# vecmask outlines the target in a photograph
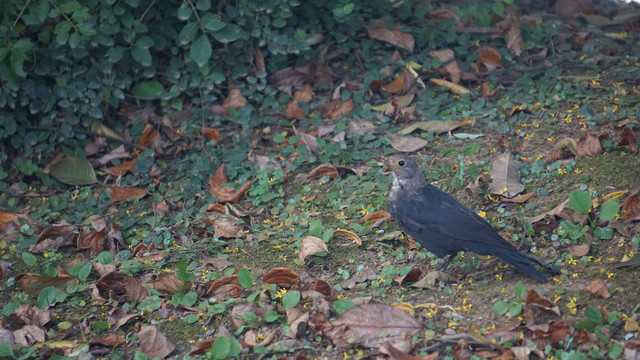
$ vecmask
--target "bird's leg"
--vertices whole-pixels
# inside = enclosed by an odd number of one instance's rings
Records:
[[[438,266],[436,270],[439,271],[447,270],[446,269],[447,267],[452,261],[455,257],[455,255],[453,256],[450,254],[449,254],[442,263]]]

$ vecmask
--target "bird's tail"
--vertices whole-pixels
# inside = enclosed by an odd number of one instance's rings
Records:
[[[493,254],[498,257],[503,261],[512,265],[539,281],[543,282],[547,282],[548,280],[545,275],[532,264],[533,263],[541,267],[552,274],[559,274],[559,271],[554,267],[545,263],[542,261],[532,256],[514,249],[502,248],[498,248]]]

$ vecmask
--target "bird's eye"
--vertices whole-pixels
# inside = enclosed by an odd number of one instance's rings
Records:
[[[406,164],[404,160],[400,160],[399,162],[398,160],[398,165],[401,166],[405,166],[405,164]]]

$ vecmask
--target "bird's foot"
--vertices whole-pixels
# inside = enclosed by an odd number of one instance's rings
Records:
[[[457,281],[456,278],[442,271],[436,270],[430,271],[413,286],[425,288],[428,287],[435,287],[439,283],[452,283]]]

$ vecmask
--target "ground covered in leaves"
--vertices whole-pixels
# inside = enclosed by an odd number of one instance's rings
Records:
[[[68,358],[90,354],[97,358],[266,358],[317,359],[356,358],[435,359],[623,358],[640,360],[639,163],[637,146],[640,64],[637,7],[621,7],[604,16],[595,10],[557,8],[549,13],[528,13],[515,7],[486,27],[475,27],[446,7],[428,14],[427,28],[435,32],[442,21],[450,23],[463,40],[457,48],[415,48],[413,32],[378,22],[353,42],[353,55],[327,44],[320,44],[317,59],[269,73],[257,53],[255,68],[266,73],[266,91],[230,86],[224,102],[177,111],[151,102],[132,104],[111,121],[97,122],[81,147],[16,165],[0,198],[4,211],[0,212],[1,285],[0,358]],[[428,274],[438,263],[434,256],[404,236],[385,210],[391,175],[373,156],[409,152],[421,165],[427,179],[481,215],[517,247],[557,267],[562,273],[541,284],[492,257],[461,253],[448,269],[449,279],[430,278]],[[549,39],[541,45],[523,41],[522,29]],[[125,125],[122,131],[112,131],[113,122]]]

